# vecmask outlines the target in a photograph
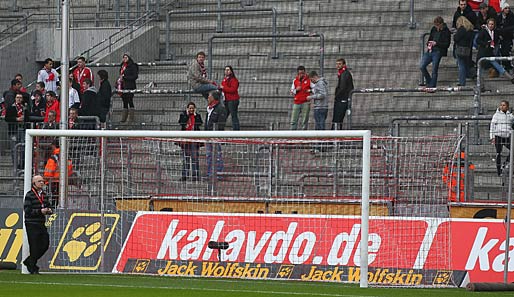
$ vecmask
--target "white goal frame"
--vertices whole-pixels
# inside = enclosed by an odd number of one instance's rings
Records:
[[[66,137],[139,137],[172,138],[190,137],[199,138],[211,138],[215,137],[220,138],[336,138],[341,137],[362,138],[363,143],[362,160],[361,227],[361,242],[368,243],[369,223],[370,168],[371,130],[341,130],[335,131],[331,130],[317,131],[193,131],[160,131],[144,130],[130,131],[108,130],[59,130],[27,129],[25,137],[24,194],[31,189],[32,168],[33,156],[32,152],[33,142],[33,137],[37,136]],[[360,244],[360,287],[368,287],[368,244]],[[24,236],[23,252],[22,253],[24,260],[28,254],[28,244],[26,236]],[[26,268],[23,268],[24,273],[27,273]]]

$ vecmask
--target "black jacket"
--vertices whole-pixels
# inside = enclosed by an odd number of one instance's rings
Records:
[[[84,91],[82,98],[81,105],[80,103],[79,115],[82,116],[99,116],[100,114],[100,106],[97,101],[97,93],[95,88],[91,87]]]
[[[502,42],[506,42],[509,44],[513,43],[512,42],[514,29],[514,15],[511,11],[505,16],[507,17],[503,18],[503,13],[498,14],[496,21],[496,30],[501,37],[503,38]]]
[[[47,198],[45,193],[43,192],[41,196],[39,196],[43,198],[43,206],[37,197],[36,198],[35,189],[31,189],[31,191],[27,192],[25,196],[24,203],[24,214],[26,223],[36,223],[45,224],[45,215],[41,211],[42,208],[49,208],[50,204]]]
[[[105,80],[100,83],[100,86],[97,94],[98,100],[98,104],[105,109],[110,109],[111,104],[112,88],[108,80]]]
[[[466,17],[474,26],[477,22],[477,17],[475,13],[471,8],[469,5],[462,11],[461,12],[460,7],[458,7],[453,16],[452,28],[456,28],[456,22],[459,17],[462,16]]]
[[[441,54],[441,56],[447,56],[447,52],[451,42],[451,33],[446,24],[444,24],[442,30],[438,31],[436,27],[434,25],[431,29],[428,41],[435,41],[436,43],[432,50],[438,50]]]
[[[481,11],[478,12],[476,20],[475,29],[481,30],[482,29],[482,25],[484,25],[488,22],[486,21],[491,18],[496,19],[497,15],[496,11],[493,7],[489,6],[488,5],[488,10],[485,16],[485,18]]]
[[[187,120],[188,122],[189,117],[187,113],[187,111],[183,111],[180,115],[179,117],[179,121],[178,121],[181,126],[181,130],[186,130]],[[196,131],[200,130],[200,128],[203,123],[202,118],[200,114],[196,113],[195,117],[195,121],[194,130]]]
[[[471,48],[474,35],[474,33],[471,29],[471,31],[467,31],[464,27],[460,27],[456,32],[454,35],[454,43],[459,46],[462,47],[466,47]]]
[[[207,112],[206,120],[207,118],[207,122],[205,126],[205,130],[209,131],[213,131],[214,129],[214,124],[217,124],[216,131],[223,131],[225,127],[226,124],[227,114],[226,110],[224,106],[220,101],[218,104],[214,106],[214,110],[212,111],[210,115]]]
[[[131,90],[136,89],[136,81],[138,78],[138,74],[139,70],[138,65],[134,63],[134,62],[130,57],[126,68],[123,75],[123,89],[126,90]]]
[[[342,100],[346,100],[350,97],[350,92],[354,89],[353,80],[352,76],[349,70],[345,70],[340,76],[338,79],[338,82],[335,91],[335,99],[339,101]]]
[[[477,58],[477,62],[480,58],[485,57],[491,57],[495,56],[494,48],[490,46],[492,40],[487,30],[488,29],[483,29],[478,33],[477,40],[478,49]],[[499,45],[499,33],[498,35],[495,29],[494,34],[494,40],[495,47],[496,49]]]

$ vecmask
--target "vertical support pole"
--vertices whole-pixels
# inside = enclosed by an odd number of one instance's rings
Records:
[[[505,220],[506,226],[506,231],[504,267],[504,283],[508,282],[509,261],[510,243],[511,218],[512,200],[512,188],[513,168],[514,160],[513,162],[514,154],[514,131],[511,129],[510,136],[510,148],[509,152],[510,156],[509,169],[509,183],[508,188],[507,207],[506,222]]]
[[[485,58],[481,58],[477,63],[477,78],[476,87],[474,91],[473,112],[474,110],[473,115],[476,116],[480,115],[481,111],[481,87],[482,89],[481,82],[481,66]],[[479,125],[478,121],[475,121],[474,128],[474,141],[475,145],[480,143],[479,134]]]
[[[25,152],[24,150],[25,155],[24,174],[23,195],[31,190],[32,170],[33,156],[32,152],[33,146],[33,136],[26,132],[25,137]],[[22,261],[28,257],[29,253],[29,247],[27,235],[25,226],[24,221],[24,215],[22,215],[22,223],[24,232],[22,250]],[[26,266],[22,264],[22,273],[27,274],[29,273]],[[21,203],[23,204],[23,200]]]
[[[320,41],[320,63],[319,61],[320,67],[320,74],[322,78],[324,75],[324,67],[325,49],[325,44],[324,35],[323,33],[319,33]]]
[[[120,3],[118,3],[122,0],[114,0],[115,19],[115,26],[118,27],[120,26],[120,17],[121,19],[120,12]]]
[[[456,161],[456,175],[457,173],[456,179],[456,183],[455,187],[456,187],[455,191],[456,195],[456,201],[460,201],[461,190],[460,187],[462,180],[461,176],[462,172],[462,168],[463,169],[461,165],[463,160],[462,160],[461,156],[462,148],[462,141],[460,141],[458,145],[458,149]],[[460,136],[462,133],[462,125],[460,122],[458,125],[458,132]],[[451,180],[451,175],[450,178]]]
[[[361,228],[360,257],[360,288],[368,288],[368,245],[369,240],[368,236],[369,232],[369,204],[370,182],[370,169],[371,131],[367,131],[363,136],[363,149],[362,172],[362,188],[361,211]]]
[[[277,49],[277,13],[276,9],[272,7],[272,36],[273,34],[272,41],[272,57],[273,59],[277,59],[278,58]]]
[[[104,207],[105,203],[104,199],[105,185],[105,153],[107,152],[106,141],[106,137],[101,137],[100,142],[100,148],[101,146],[100,152],[101,156],[100,157],[100,169],[101,167],[100,175],[100,179],[101,183],[100,188],[100,219],[101,227],[100,250],[100,257],[101,261],[100,266],[100,272],[106,272],[105,267],[105,241],[106,243],[105,236],[105,209]]]
[[[299,12],[298,19],[298,31],[304,31],[303,18],[303,10],[304,4],[303,0],[299,0],[298,3],[298,14]]]
[[[67,129],[69,90],[68,78],[69,74],[69,0],[62,0],[62,16],[61,39],[61,70],[62,78],[61,90],[60,111],[61,115],[60,122],[60,129],[63,130]],[[65,201],[67,188],[68,174],[67,166],[68,164],[68,155],[67,142],[65,137],[60,137],[60,154],[59,158],[60,160],[59,165],[60,169],[59,180],[59,207],[61,208],[65,207]]]
[[[166,34],[165,38],[166,44],[166,58],[167,60],[171,60],[172,59],[170,49],[171,36],[170,38],[171,30],[171,21],[170,12],[167,12],[166,15]]]
[[[222,33],[223,31],[223,22],[221,13],[222,5],[221,0],[218,0],[217,3],[218,12],[217,13],[217,21],[216,32],[218,33]]]
[[[415,29],[416,27],[415,17],[414,12],[414,0],[410,0],[410,16],[409,25],[409,29]]]

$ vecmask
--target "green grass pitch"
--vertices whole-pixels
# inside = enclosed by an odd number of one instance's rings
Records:
[[[469,292],[464,289],[441,289],[373,288],[362,289],[352,284],[288,281],[237,280],[227,279],[201,278],[166,277],[130,275],[95,274],[53,274],[25,275],[17,271],[0,271],[0,296],[5,297],[9,296],[22,297],[26,296],[41,297],[68,297],[91,296],[99,297],[166,296],[205,297],[209,296],[224,297],[241,296],[245,297],[262,296],[330,296],[352,297],[361,296],[376,297],[429,296],[514,296],[514,292]]]

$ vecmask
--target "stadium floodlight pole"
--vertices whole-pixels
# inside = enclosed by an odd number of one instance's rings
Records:
[[[504,283],[507,284],[508,282],[509,261],[510,245],[511,216],[512,202],[512,188],[513,182],[512,184],[514,161],[514,150],[509,150],[510,161],[509,166],[509,183],[508,188],[507,207],[507,211],[505,223],[506,225],[506,236],[505,245],[504,278]],[[513,148],[514,146],[514,131],[511,130],[510,135],[510,147]]]
[[[69,93],[69,86],[68,81],[69,77],[69,0],[62,0],[62,15],[61,38],[61,79],[60,114],[60,129],[63,130],[67,129]],[[59,142],[60,142],[59,167],[59,207],[64,207],[67,188],[67,179],[68,175],[67,168],[68,163],[66,138],[61,135]]]

